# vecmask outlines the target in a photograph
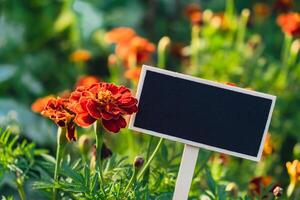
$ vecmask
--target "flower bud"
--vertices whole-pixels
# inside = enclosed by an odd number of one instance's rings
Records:
[[[133,164],[136,169],[140,169],[143,165],[144,164],[144,160],[143,157],[139,156],[138,155],[135,159]]]
[[[279,186],[278,185],[274,187],[272,191],[272,193],[273,193],[275,197],[279,197],[282,196],[283,192],[283,189]]]
[[[105,144],[106,143],[103,143],[101,151],[101,159],[103,160],[108,158],[111,157],[113,153],[112,153],[111,149],[108,148]]]
[[[238,194],[238,186],[235,184],[237,183],[231,182],[229,183],[228,183],[225,189],[225,190],[233,196],[237,196]]]
[[[87,155],[90,150],[92,146],[92,140],[93,140],[91,136],[87,135],[83,135],[79,138],[78,143],[78,145],[79,149],[82,154]]]

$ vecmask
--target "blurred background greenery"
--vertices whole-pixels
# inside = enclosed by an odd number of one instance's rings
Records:
[[[300,111],[300,88],[299,39],[295,37],[288,39],[276,23],[277,15],[289,11],[300,12],[300,2],[295,0],[290,7],[278,6],[277,0],[255,0],[251,1],[215,0],[188,1],[180,0],[68,0],[0,0],[0,127],[10,127],[16,133],[53,153],[55,145],[55,126],[31,111],[31,105],[37,98],[49,95],[62,95],[65,91],[73,89],[78,79],[84,75],[94,75],[105,81],[126,84],[134,88],[133,84],[114,78],[107,59],[114,49],[105,39],[105,34],[113,28],[123,26],[132,28],[140,35],[157,45],[163,36],[168,36],[171,41],[166,60],[166,68],[221,82],[233,82],[239,86],[273,94],[278,97],[270,130],[272,138],[272,149],[271,154],[258,164],[233,158],[223,167],[223,160],[214,161],[211,157],[211,162],[208,167],[211,171],[213,179],[223,185],[232,182],[237,183],[242,191],[246,191],[250,180],[256,176],[272,176],[274,180],[284,186],[288,185],[290,180],[286,171],[285,162],[300,158]],[[107,140],[114,152],[132,159],[136,154],[144,154],[150,137],[124,130],[120,135],[107,136]],[[158,190],[172,191],[181,154],[182,145],[167,141],[163,146],[157,161],[165,171],[161,172],[165,178]],[[202,179],[208,173],[202,169],[211,153],[203,150],[199,157],[198,169],[191,194],[198,197]],[[186,14],[186,6],[195,4],[201,7],[202,19],[201,25],[193,25]],[[72,54],[80,49],[86,49],[91,57],[83,62],[79,62],[72,58]],[[5,181],[0,186],[0,194],[8,194],[10,190],[3,191],[3,188],[10,188]],[[149,63],[155,65],[158,56],[155,52]],[[222,18],[225,14],[227,21]]]

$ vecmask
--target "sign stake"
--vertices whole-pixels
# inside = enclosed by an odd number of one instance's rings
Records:
[[[200,148],[185,144],[180,166],[176,182],[175,189],[173,197],[173,200],[186,200],[188,199],[188,195],[192,181],[192,180],[197,159],[198,157],[199,149]]]

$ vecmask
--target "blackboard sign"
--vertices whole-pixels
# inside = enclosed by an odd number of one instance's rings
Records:
[[[137,92],[137,97],[139,100],[139,110],[137,114],[133,115],[129,125],[131,129],[148,134],[165,138],[198,147],[252,160],[256,161],[260,160],[266,135],[274,106],[276,97],[274,96],[233,86],[194,77],[144,65],[141,74]]]

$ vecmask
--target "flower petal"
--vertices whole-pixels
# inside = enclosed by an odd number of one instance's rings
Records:
[[[74,120],[76,124],[83,127],[87,127],[94,123],[96,120],[96,119],[92,117],[87,113],[79,113],[81,114],[77,114]]]
[[[125,119],[122,117],[121,117],[115,121],[117,122],[117,123],[120,128],[125,128],[127,124]]]
[[[120,127],[118,125],[115,120],[106,120],[102,119],[102,123],[105,129],[110,132],[116,133],[120,131]]]
[[[97,102],[93,101],[94,100],[89,100],[86,105],[87,110],[90,115],[94,118],[96,119],[100,119],[101,117],[101,113],[98,105]]]
[[[76,131],[75,128],[75,124],[71,123],[69,123],[67,127],[67,132],[66,136],[69,142],[70,141],[76,141],[77,139]]]

